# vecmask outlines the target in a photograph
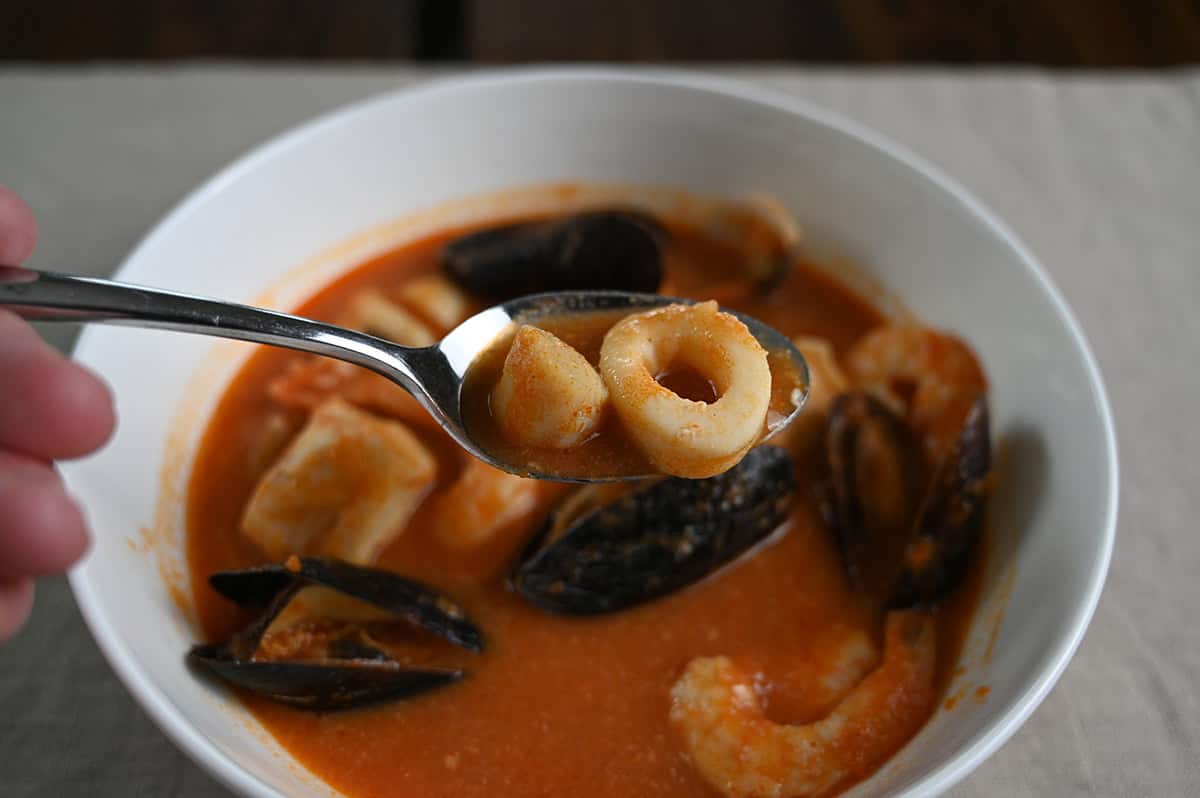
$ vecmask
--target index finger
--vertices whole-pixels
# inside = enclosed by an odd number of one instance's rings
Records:
[[[0,449],[7,448],[45,459],[54,459],[80,456],[98,448],[110,436],[115,422],[112,397],[106,385],[90,372],[67,359],[44,343],[33,329],[12,314],[0,309]]]
[[[19,265],[33,252],[37,237],[36,226],[32,212],[26,203],[17,194],[0,185],[0,265]]]

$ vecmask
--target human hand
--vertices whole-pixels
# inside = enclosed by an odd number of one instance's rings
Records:
[[[0,310],[0,642],[10,638],[24,624],[32,606],[35,578],[61,572],[77,560],[87,548],[88,538],[84,520],[53,466],[53,460],[81,456],[104,444],[115,426],[111,393],[98,378],[49,347],[28,324],[9,312]],[[30,255],[36,239],[36,228],[30,208],[12,192],[0,186],[0,265],[17,265]]]

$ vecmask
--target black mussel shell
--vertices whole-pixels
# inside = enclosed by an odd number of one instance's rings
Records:
[[[934,605],[959,586],[964,578],[981,534],[987,495],[990,487],[991,453],[989,413],[985,396],[981,395],[973,405],[954,445],[937,469],[919,512],[915,534],[905,551],[899,577],[889,604],[893,608]]]
[[[656,292],[662,280],[661,228],[651,216],[632,211],[603,209],[546,221],[511,224],[476,232],[447,244],[442,255],[442,268],[448,277],[469,292],[492,301],[503,301],[525,295],[553,291],[580,290],[617,290],[635,292]]]
[[[329,711],[357,708],[379,702],[411,696],[462,679],[462,670],[431,668],[416,669],[404,666],[387,657],[343,658],[298,662],[255,661],[233,657],[223,644],[195,646],[188,654],[188,660],[192,665],[209,670],[230,684],[286,704],[316,711]]]
[[[910,533],[920,489],[918,451],[905,421],[882,403],[866,393],[857,391],[837,395],[830,406],[825,436],[825,446],[829,475],[821,490],[821,510],[826,522],[835,532],[847,571],[858,588],[874,588],[894,575],[894,563]]]
[[[327,587],[390,612],[445,639],[454,644],[475,652],[481,651],[484,644],[482,633],[467,617],[461,606],[427,586],[390,572],[326,558],[300,557],[291,565],[270,565],[235,571],[218,572],[210,576],[210,585],[224,596],[244,607],[252,609],[265,608],[285,589],[297,584],[315,584]]]
[[[328,644],[318,656],[297,660],[255,659],[261,640],[275,619],[301,591],[312,584],[331,589],[393,614],[396,619],[422,628],[458,646],[478,653],[483,647],[483,636],[458,604],[423,585],[392,573],[325,558],[294,558],[285,564],[215,574],[209,579],[215,589],[246,608],[266,608],[251,624],[224,642],[194,646],[188,655],[188,662],[248,691],[294,706],[323,711],[354,708],[381,701],[413,695],[463,678],[464,671],[446,668],[405,666],[395,661],[358,626]]]
[[[278,563],[239,570],[216,572],[209,576],[209,583],[217,592],[245,609],[265,609],[277,595],[297,582],[299,574]]]
[[[717,239],[733,245],[742,255],[742,271],[758,296],[766,295],[782,284],[792,272],[800,252],[801,231],[791,212],[776,198],[763,194],[754,194],[716,205],[705,220],[703,229]]]
[[[751,451],[738,465],[723,474],[704,480],[669,478],[615,500],[570,522],[563,533],[550,540],[549,531],[556,527],[553,514],[511,578],[513,586],[525,598],[542,609],[569,614],[596,614],[614,611],[654,599],[698,581],[766,537],[786,520],[796,488],[792,462],[786,450],[764,445]]]

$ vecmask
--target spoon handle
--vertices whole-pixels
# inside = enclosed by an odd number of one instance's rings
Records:
[[[428,350],[401,347],[365,334],[308,319],[269,310],[107,280],[0,266],[0,307],[7,307],[28,320],[48,321],[100,322],[194,333],[285,347],[344,360],[371,369],[397,382],[428,407],[431,401],[410,362]]]

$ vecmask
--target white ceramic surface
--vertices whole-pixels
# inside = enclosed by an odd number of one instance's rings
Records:
[[[935,795],[963,777],[1009,737],[1049,691],[1075,650],[1099,596],[1113,542],[1117,498],[1117,461],[1111,417],[1099,373],[1071,312],[1031,255],[996,218],[941,173],[867,130],[791,99],[702,76],[657,71],[529,70],[439,82],[349,107],[272,141],[226,169],[171,212],[122,265],[118,278],[285,308],[363,256],[447,221],[502,213],[525,201],[512,194],[464,203],[462,199],[513,187],[566,180],[658,185],[711,194],[769,190],[794,210],[818,250],[846,255],[923,319],[959,331],[977,348],[990,375],[1000,477],[990,519],[997,541],[990,558],[983,603],[964,651],[964,673],[951,688],[964,696],[955,709],[940,712],[911,744],[854,795]],[[249,347],[174,334],[94,326],[83,333],[75,354],[107,377],[116,393],[122,427],[100,455],[65,466],[67,481],[84,503],[98,539],[86,562],[71,577],[87,623],[121,679],[171,738],[225,784],[248,796],[328,795],[331,791],[294,764],[231,698],[187,672],[182,656],[195,635],[187,615],[172,600],[167,583],[180,585],[180,500],[197,434],[221,389]],[[980,685],[990,689],[985,701],[971,697]]]

